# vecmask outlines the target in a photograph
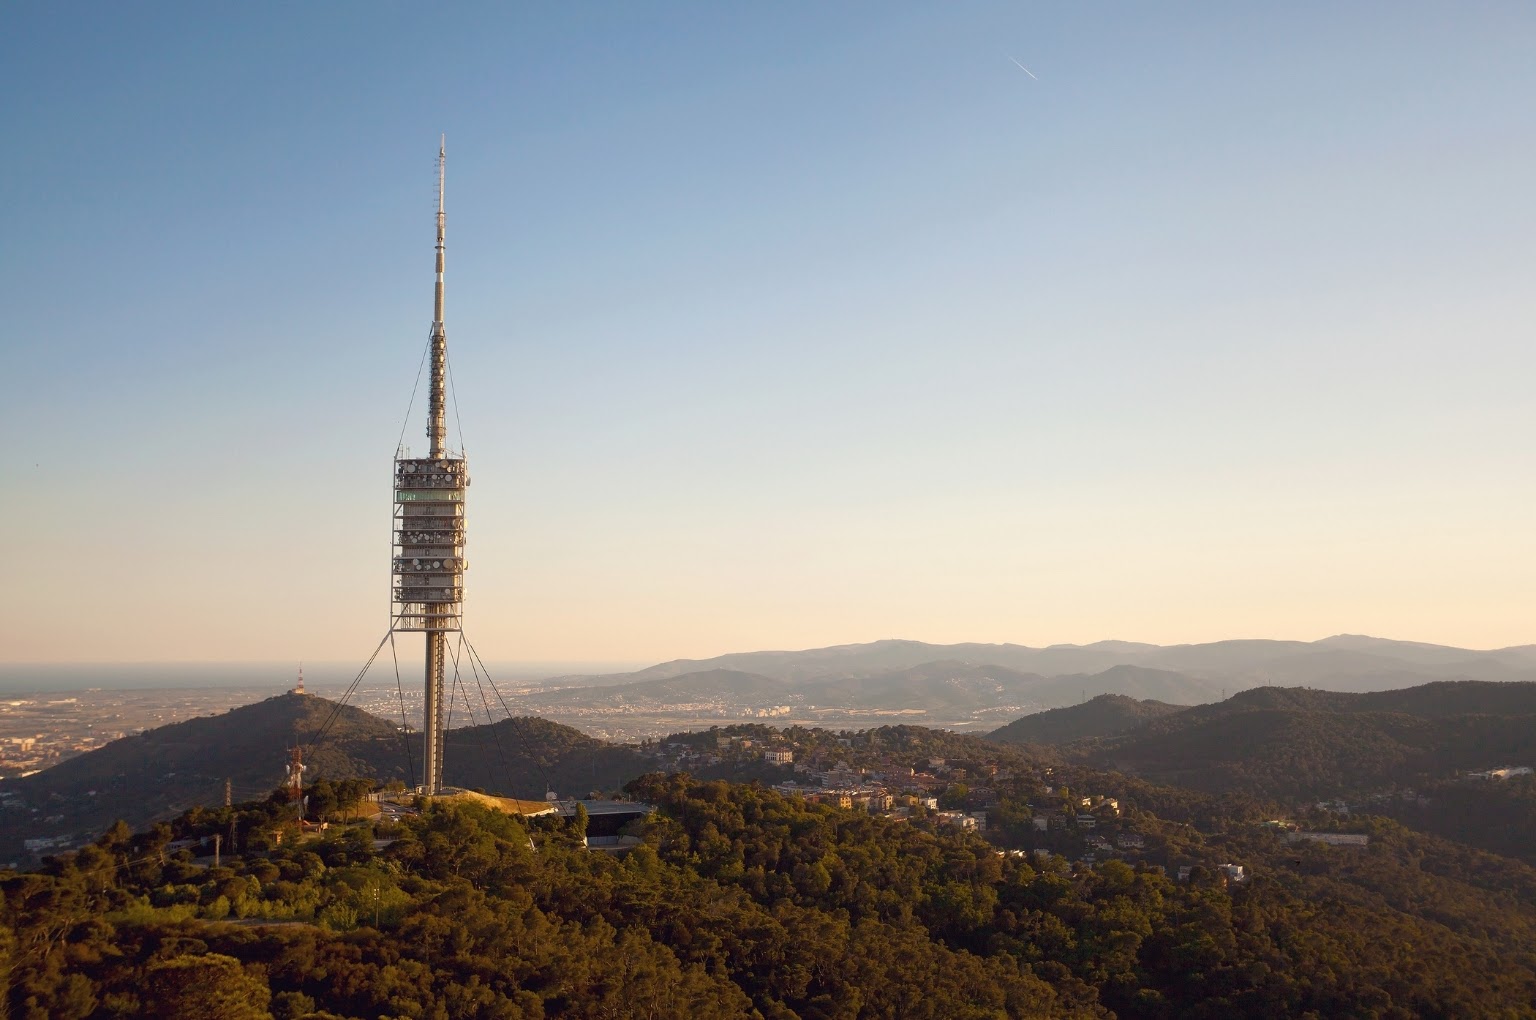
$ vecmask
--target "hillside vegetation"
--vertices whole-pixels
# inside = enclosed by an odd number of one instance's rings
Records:
[[[1082,704],[1043,712],[1023,717],[987,735],[987,739],[1004,744],[1030,744],[1051,745],[1064,744],[1088,737],[1105,737],[1119,734],[1151,720],[1182,711],[1185,707],[1152,700],[1139,700],[1121,695],[1102,694]]]
[[[1536,683],[1443,682],[1400,691],[1350,694],[1301,689],[1256,688],[1224,701],[1153,719],[1123,734],[1075,744],[1068,753],[1075,760],[1209,792],[1236,792],[1281,799],[1328,797],[1443,780],[1458,771],[1536,761]]]
[[[20,1020],[138,1017],[255,1020],[447,1016],[477,1020],[560,1017],[751,1017],[778,1020],[1003,1020],[1010,1017],[1228,1020],[1265,1017],[1536,1017],[1535,872],[1380,824],[1369,852],[1279,848],[1271,835],[1239,824],[1208,845],[1186,835],[1201,864],[1187,882],[1112,860],[1091,868],[1001,854],[980,838],[804,803],[755,787],[649,775],[631,790],[658,807],[635,850],[623,859],[582,849],[571,821],[524,821],[468,803],[443,803],[382,832],[395,841],[378,851],[366,825],[204,867],[161,851],[170,836],[221,831],[218,811],[130,839],[124,827],[40,874],[0,875],[0,989]],[[1251,863],[1251,880],[1229,887],[1211,868],[1234,853]],[[1142,813],[1148,834],[1183,829]]]

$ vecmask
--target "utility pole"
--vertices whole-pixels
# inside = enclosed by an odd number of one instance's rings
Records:
[[[214,867],[217,868],[220,866],[221,854],[220,855],[222,837],[219,833],[214,835],[215,850],[214,855]]]
[[[230,822],[229,839],[232,853],[235,849],[235,822],[232,810],[232,778],[226,777],[224,784],[224,806],[230,813]],[[217,854],[217,836],[216,838],[216,858]]]

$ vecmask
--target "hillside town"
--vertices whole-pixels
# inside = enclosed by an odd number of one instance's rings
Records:
[[[1061,785],[1052,766],[1024,770],[984,757],[915,756],[907,748],[881,747],[881,731],[834,734],[829,731],[742,725],[686,734],[643,744],[641,750],[655,760],[659,770],[689,772],[702,777],[754,778],[784,794],[844,809],[858,809],[893,820],[975,832],[999,847],[1000,853],[1031,857],[1038,863],[1060,858],[1073,865],[1088,867],[1112,859],[1161,871],[1178,856],[1144,834],[1124,815],[1119,798],[1092,791],[1072,791]],[[1243,881],[1243,867],[1223,864],[1228,881]]]

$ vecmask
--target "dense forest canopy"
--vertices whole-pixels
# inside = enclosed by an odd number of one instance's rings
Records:
[[[1294,688],[1255,688],[1218,703],[1157,715],[1120,734],[1080,740],[1062,751],[1068,759],[1141,775],[1153,780],[1213,792],[1231,792],[1294,801],[1373,793],[1394,787],[1415,787],[1452,778],[1460,772],[1536,762],[1536,683],[1438,682],[1404,690],[1353,694]]]
[[[0,951],[13,1018],[161,1017],[702,1017],[827,1018],[1535,1016],[1536,871],[1376,821],[1368,851],[1288,846],[1255,823],[1235,823],[1213,837],[1149,811],[1157,790],[1132,784],[1124,806],[1141,833],[1174,845],[1194,865],[1188,880],[1116,860],[1085,868],[1059,856],[1015,855],[974,835],[812,804],[755,786],[656,774],[635,781],[629,792],[659,809],[641,829],[642,843],[623,858],[584,848],[577,819],[522,819],[463,802],[432,804],[402,822],[343,825],[301,841],[292,805],[277,799],[186,815],[138,836],[117,825],[95,844],[38,872],[1,877]],[[175,838],[209,839],[233,822],[289,838],[244,846],[218,865],[168,848]],[[1249,879],[1229,885],[1218,868],[1233,857],[1247,862]],[[324,790],[340,810],[361,786]]]
[[[1117,694],[1101,694],[1079,705],[1050,710],[1022,717],[988,734],[988,740],[1008,744],[1063,744],[1089,737],[1106,737],[1124,732],[1150,720],[1183,711],[1185,707],[1154,700],[1141,700]]]

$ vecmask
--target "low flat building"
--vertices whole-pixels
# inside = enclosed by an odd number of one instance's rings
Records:
[[[621,830],[629,823],[643,820],[656,810],[653,805],[635,801],[591,800],[572,800],[558,802],[558,811],[563,817],[570,818],[576,816],[578,804],[585,809],[588,817],[586,840],[588,848],[619,849],[638,844],[639,838],[626,836],[621,840]]]
[[[1532,774],[1533,768],[1526,766],[1506,766],[1485,771],[1467,773],[1468,778],[1485,779],[1505,779]]]
[[[936,814],[936,819],[942,824],[953,826],[957,828],[975,830],[977,826],[976,818],[962,811],[941,811]]]
[[[1292,832],[1287,834],[1287,841],[1292,843],[1304,841],[1318,842],[1333,846],[1367,847],[1369,840],[1368,835],[1318,832]]]

